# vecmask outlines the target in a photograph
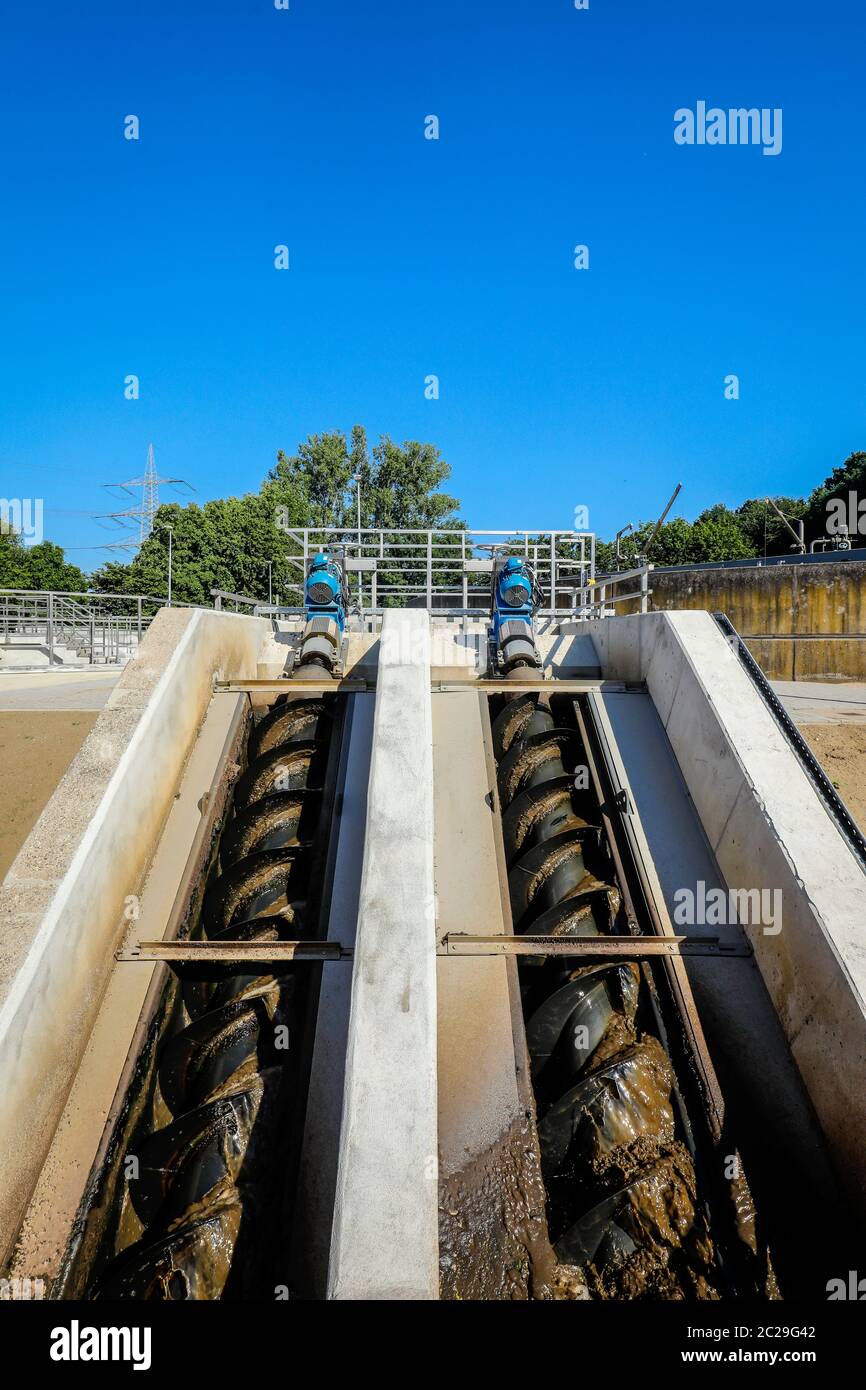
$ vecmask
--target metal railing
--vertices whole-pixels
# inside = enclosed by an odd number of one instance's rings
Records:
[[[26,647],[28,637],[33,637],[33,645],[47,650],[49,665],[61,664],[56,649],[63,647],[87,658],[91,665],[117,664],[131,656],[158,610],[168,604],[166,599],[145,595],[130,595],[52,591],[0,589],[0,645]],[[13,643],[13,636],[26,640]]]
[[[595,618],[616,615],[616,605],[631,602],[637,603],[637,612],[644,613],[649,612],[649,600],[652,590],[649,586],[649,576],[653,566],[647,565],[618,573],[598,576],[594,583],[581,591],[580,613],[585,618]],[[619,585],[624,583],[633,586],[625,592],[617,592]]]
[[[493,553],[504,551],[525,556],[531,563],[546,601],[538,610],[540,617],[596,617],[605,605],[634,598],[634,593],[611,598],[609,587],[642,573],[642,611],[646,611],[647,586],[645,570],[605,577],[601,587],[595,584],[595,535],[586,531],[474,530],[458,528],[324,528],[285,529],[298,551],[286,558],[292,576],[283,587],[291,597],[286,605],[216,588],[209,590],[215,609],[269,616],[302,614],[303,584],[309,559],[321,549],[343,551],[354,609],[372,620],[389,606],[424,606],[443,615],[482,615],[489,612]],[[94,664],[115,664],[131,656],[160,607],[202,607],[148,595],[0,589],[0,645],[13,645],[11,638],[33,636],[34,644],[47,648],[50,665],[60,663],[55,649],[66,646]]]
[[[571,531],[473,530],[458,528],[285,528],[285,532],[297,545],[300,553],[286,558],[293,574],[285,587],[301,599],[307,562],[317,551],[338,548],[344,552],[352,596],[361,612],[397,605],[414,606],[421,604],[432,610],[477,613],[489,611],[491,558],[494,548],[505,548],[530,560],[548,603],[540,611],[543,616],[575,614],[578,594],[592,584],[595,571],[595,534]]]

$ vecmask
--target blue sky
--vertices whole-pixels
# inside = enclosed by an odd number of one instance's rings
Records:
[[[287,13],[266,0],[19,4],[4,5],[0,51],[0,305],[0,495],[44,497],[46,533],[87,569],[108,557],[95,513],[116,507],[100,484],[141,473],[151,439],[162,473],[188,478],[200,499],[256,489],[279,447],[290,450],[309,433],[363,422],[371,433],[433,440],[453,467],[451,486],[472,526],[568,527],[580,503],[601,535],[658,511],[677,481],[685,483],[677,511],[691,517],[713,501],[809,489],[866,439],[864,217],[866,9],[858,0],[595,0],[582,12],[569,0],[293,0]],[[697,104],[783,108],[783,150],[774,158],[753,147],[678,147],[673,140],[675,110]],[[134,112],[142,124],[138,143],[123,139],[123,118]],[[290,246],[291,270],[273,269],[275,244]],[[574,270],[573,246],[590,246],[590,270]],[[140,400],[123,399],[127,373],[141,377]],[[424,116],[439,116],[440,140],[424,140]],[[725,400],[724,378],[739,375],[740,400]],[[426,375],[439,375],[440,399],[424,399]]]

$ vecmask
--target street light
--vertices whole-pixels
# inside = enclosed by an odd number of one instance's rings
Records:
[[[352,474],[352,480],[355,484],[356,488],[357,516],[357,525],[358,559],[362,558],[361,513],[361,473]],[[360,568],[358,574],[359,604],[359,609],[363,608],[362,576]]]
[[[272,606],[272,561],[266,561],[269,572],[268,584],[269,592],[269,596],[268,600],[269,606]]]
[[[163,527],[169,532],[168,574],[168,593],[167,606],[171,608],[172,600],[172,550],[173,528],[170,524],[162,523]]]

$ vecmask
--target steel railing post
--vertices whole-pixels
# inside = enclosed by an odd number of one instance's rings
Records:
[[[649,572],[650,566],[645,566],[641,574],[640,585],[641,596],[640,603],[640,611],[643,615],[648,612],[648,584]]]

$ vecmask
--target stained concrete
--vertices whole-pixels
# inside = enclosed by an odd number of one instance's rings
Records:
[[[200,610],[163,610],[157,615],[135,659],[127,667],[106,706],[14,862],[0,890],[0,1072],[5,1080],[0,1095],[0,1265],[6,1257],[41,1169],[99,1007],[123,928],[125,899],[138,894],[211,694],[215,673],[255,674],[259,647],[271,629],[265,621]]]
[[[368,789],[368,819],[352,985],[352,1002],[328,1296],[337,1299],[434,1299],[438,1296],[436,955],[433,862],[433,793],[429,617],[423,610],[391,610],[384,615],[376,692],[374,742]]]
[[[438,1094],[440,1174],[445,1179],[484,1153],[521,1117],[521,1101],[518,1093],[505,958],[490,957],[443,957],[438,959]],[[441,942],[449,932],[500,936],[505,929],[496,851],[493,795],[485,757],[478,693],[438,693],[433,700],[433,758],[434,762],[437,936]]]
[[[769,1244],[786,1297],[823,1297],[826,1273],[847,1233],[843,1199],[815,1114],[754,956],[694,956],[684,962],[712,1062],[722,1087],[722,1160],[738,1151],[761,1218],[760,1238]],[[680,888],[707,892],[726,886],[649,693],[601,693],[597,697],[604,707],[625,769],[630,802],[651,854],[652,869],[672,922]],[[746,933],[737,920],[713,925],[679,924],[672,929],[688,937],[712,932],[727,947],[743,948]],[[791,1223],[790,1210],[821,1211],[823,1220]]]
[[[352,969],[348,963],[334,963],[323,967],[298,1184],[292,1256],[292,1287],[305,1299],[326,1297],[335,1203],[352,991]],[[346,733],[348,747],[342,785],[337,841],[327,938],[354,948],[367,819],[367,791],[372,745],[375,699],[371,694],[352,695]]]
[[[645,681],[722,875],[729,888],[779,890],[783,909],[781,930],[763,922],[746,927],[756,960],[838,1168],[861,1217],[866,1218],[866,971],[863,925],[866,914],[866,874],[826,809],[776,722],[708,613],[696,612],[638,614],[592,623],[590,628],[605,677]]]
[[[144,962],[111,962],[111,972],[101,1005],[21,1229],[11,1273],[42,1277],[49,1288],[57,1274],[69,1233],[105,1137],[113,1105],[119,1105],[118,1086],[130,1055],[142,1010],[157,966]],[[169,922],[179,886],[201,830],[205,802],[212,792],[215,768],[242,717],[243,696],[225,694],[211,701],[194,745],[138,901],[131,904],[122,947],[126,954],[142,941],[162,940]]]
[[[653,571],[651,608],[669,610],[699,609],[727,614],[770,680],[861,681],[866,677],[866,564],[859,560],[842,560],[723,569]]]

